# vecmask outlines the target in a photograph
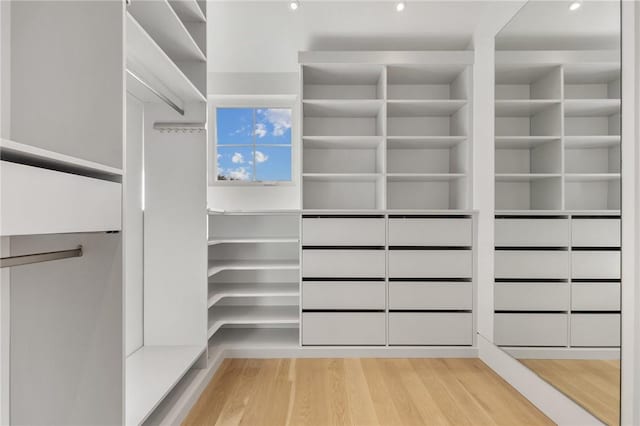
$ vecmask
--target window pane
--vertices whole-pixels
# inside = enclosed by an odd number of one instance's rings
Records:
[[[251,146],[241,147],[227,147],[222,146],[217,148],[217,180],[232,180],[251,181],[253,177],[253,151]]]
[[[252,130],[253,126],[253,108],[216,108],[216,136],[218,145],[241,144],[253,144]]]
[[[289,108],[258,108],[256,111],[256,125],[255,129],[256,139],[256,144],[284,144],[291,145],[291,140],[292,110]]]
[[[256,180],[261,181],[291,181],[291,166],[292,154],[291,147],[279,147],[261,146],[256,148],[255,156],[256,172]]]

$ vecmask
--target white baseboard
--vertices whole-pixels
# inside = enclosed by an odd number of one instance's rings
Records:
[[[579,426],[603,425],[604,424],[587,411],[508,354],[483,337],[478,335],[478,344],[480,359],[491,368],[553,421],[557,424],[562,426],[566,425]]]
[[[603,360],[620,360],[620,349],[616,348],[558,348],[518,347],[502,347],[500,348],[517,359],[554,359]]]

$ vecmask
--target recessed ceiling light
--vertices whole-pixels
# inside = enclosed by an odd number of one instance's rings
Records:
[[[296,10],[299,8],[299,1],[297,0],[295,0],[290,2],[290,9],[295,11]]]
[[[570,4],[569,9],[570,11],[574,11],[578,10],[581,6],[582,2],[580,1],[575,1]]]
[[[396,10],[399,12],[403,11],[405,8],[405,2],[401,2],[403,1],[396,3]]]

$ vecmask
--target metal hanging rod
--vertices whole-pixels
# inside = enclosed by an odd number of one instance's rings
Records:
[[[10,267],[50,261],[83,256],[83,250],[82,246],[80,246],[75,249],[38,253],[23,255],[12,256],[0,258],[0,268]]]
[[[200,133],[206,131],[205,123],[177,123],[169,122],[171,123],[156,122],[153,126],[155,130],[162,132],[173,133],[171,132],[180,133]]]
[[[148,83],[133,72],[127,68],[127,73],[145,87],[156,96],[181,115],[183,116],[185,115],[185,111],[177,105],[170,99],[166,96],[157,90]]]

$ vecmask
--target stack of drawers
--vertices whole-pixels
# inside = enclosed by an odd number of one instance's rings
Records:
[[[472,303],[473,299],[472,220],[469,216],[409,216],[389,215],[388,219],[383,215],[351,216],[315,216],[303,215],[302,294],[302,344],[308,345],[471,345],[473,341]]]
[[[386,230],[384,215],[350,216],[315,216],[303,215],[302,224],[302,310],[302,345],[385,345],[386,275]]]
[[[619,346],[620,232],[620,219],[613,217],[551,216],[496,216],[495,236],[495,343],[504,346],[547,347],[590,347]]]

